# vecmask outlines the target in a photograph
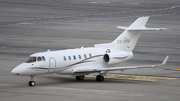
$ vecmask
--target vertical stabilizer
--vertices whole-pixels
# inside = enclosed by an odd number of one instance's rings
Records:
[[[133,29],[145,28],[145,26],[149,18],[150,17],[141,17],[139,18],[135,21],[128,27],[127,28],[123,27],[125,30],[122,34],[117,37],[112,43],[113,46],[121,50],[127,50],[132,51],[134,48],[141,34],[141,31],[139,30],[130,30]],[[118,28],[120,28],[119,26]]]
[[[120,50],[131,51],[133,50],[140,36],[142,31],[146,31],[161,30],[168,30],[165,28],[146,28],[146,26],[145,26],[149,18],[150,17],[140,17],[136,20],[128,27],[117,26],[117,28],[119,28],[124,30],[126,31],[122,32],[123,33],[119,35],[112,43],[102,44],[94,45],[97,47],[101,47],[112,48]]]
[[[140,17],[135,21],[128,27],[129,29],[134,28],[141,28],[145,27],[146,24],[149,18],[150,17]]]

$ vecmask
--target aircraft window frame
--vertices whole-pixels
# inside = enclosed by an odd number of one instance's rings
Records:
[[[78,55],[79,59],[81,59],[81,55]]]
[[[87,55],[85,53],[84,56],[85,60],[87,57]]]
[[[37,57],[37,61],[39,62],[42,61],[41,57]]]
[[[45,57],[43,56],[41,57],[42,61],[46,61]]]
[[[68,56],[69,60],[71,60],[71,56]]]
[[[36,62],[36,57],[34,56],[32,57],[28,57],[26,61],[26,63],[29,63]]]
[[[64,61],[66,61],[66,57],[65,56],[63,57]]]
[[[76,60],[76,56],[74,55],[73,54],[73,59]]]
[[[91,53],[90,55],[89,53],[89,57],[92,57]]]

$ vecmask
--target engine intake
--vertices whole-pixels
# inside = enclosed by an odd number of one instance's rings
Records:
[[[120,52],[110,53],[106,53],[103,57],[104,62],[108,64],[108,65],[117,64],[128,60],[132,58],[133,57],[133,53],[132,52],[128,52],[124,51],[126,52]]]
[[[109,62],[110,59],[108,54],[105,54],[103,58],[105,62]]]

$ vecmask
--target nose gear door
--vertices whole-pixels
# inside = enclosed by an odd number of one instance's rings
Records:
[[[56,67],[56,62],[55,58],[51,57],[49,60],[49,68],[48,73],[53,73],[55,71]]]

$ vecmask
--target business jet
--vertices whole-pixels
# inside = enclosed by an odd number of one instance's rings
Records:
[[[36,75],[40,75],[56,73],[56,74],[65,75],[70,75],[75,76],[76,80],[84,80],[84,75],[88,75],[94,73],[99,74],[96,76],[96,80],[100,82],[104,81],[104,76],[109,72],[107,71],[124,70],[129,69],[157,67],[166,64],[167,61],[169,56],[167,56],[161,64],[153,65],[136,66],[116,67],[117,65],[130,59],[133,57],[133,52],[132,52],[140,36],[142,31],[163,30],[168,30],[165,28],[148,28],[145,26],[149,18],[150,17],[140,17],[135,21],[128,27],[117,26],[117,28],[125,30],[115,39],[115,40],[109,43],[99,44],[95,44],[94,47],[89,47],[85,48],[83,47],[75,49],[60,50],[56,51],[51,51],[49,50],[45,52],[41,52],[32,54],[24,63],[22,63],[16,67],[10,72],[16,75],[29,76],[30,76],[29,86],[35,86],[35,82],[33,79]]]

